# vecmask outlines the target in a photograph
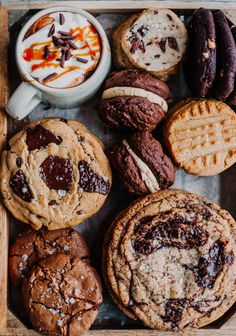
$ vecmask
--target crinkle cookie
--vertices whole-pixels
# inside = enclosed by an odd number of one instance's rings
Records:
[[[98,313],[99,306],[102,302],[102,287],[100,279],[95,269],[81,259],[58,253],[54,255],[41,259],[24,281],[22,287],[22,295],[23,303],[30,321],[35,329],[44,335],[65,336],[77,336],[82,334],[88,330],[96,318]]]
[[[118,27],[113,36],[113,41],[115,64],[120,68],[130,68],[134,67],[146,70],[155,76],[166,81],[172,74],[176,73],[178,66],[182,60],[187,48],[188,36],[187,31],[184,24],[175,13],[168,9],[149,8],[140,13],[132,16]]]
[[[103,259],[103,266],[106,283],[114,301],[128,316],[141,319],[148,327],[176,331],[201,327],[210,323],[220,317],[234,304],[236,297],[236,228],[234,220],[229,213],[207,199],[203,197],[180,190],[170,189],[149,195],[133,203],[113,221],[105,239]]]
[[[80,259],[89,261],[89,249],[85,240],[79,232],[71,228],[49,231],[44,227],[39,230],[29,229],[18,236],[10,249],[9,262],[9,271],[11,282],[15,287],[19,286],[22,282],[22,279],[25,278],[34,265],[38,262],[38,260],[48,255],[52,255],[59,252],[69,254],[74,257],[79,257]]]
[[[4,151],[1,158],[0,175],[0,187],[4,202],[11,213],[18,219],[33,226],[37,231],[43,225],[52,230],[75,226],[98,211],[105,201],[110,190],[112,177],[109,163],[103,151],[103,144],[79,122],[74,120],[54,119],[43,119],[28,125],[26,129],[19,132],[9,141],[9,149]]]

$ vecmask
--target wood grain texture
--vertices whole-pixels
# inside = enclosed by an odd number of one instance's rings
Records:
[[[138,1],[113,0],[111,1],[59,1],[39,1],[35,2],[27,1],[23,1],[17,2],[11,1],[7,4],[8,8],[15,9],[28,9],[35,8],[37,9],[50,7],[55,6],[74,6],[80,8],[86,9],[92,12],[117,12],[124,12],[124,8],[126,12],[127,12],[150,7],[166,8],[177,9],[193,9],[198,8],[203,6],[203,2],[199,1],[148,1],[150,0]],[[235,9],[236,5],[235,2],[224,1],[220,2],[216,1],[204,1],[204,8],[221,9]]]
[[[7,67],[8,33],[8,12],[6,7],[0,5],[0,29],[1,33],[0,46],[0,152],[1,152],[6,140],[7,128],[7,119],[6,114],[4,109],[8,98],[8,92],[7,71]],[[6,320],[7,298],[7,280],[8,240],[8,225],[7,214],[5,209],[0,202],[0,330],[4,330],[6,327]]]

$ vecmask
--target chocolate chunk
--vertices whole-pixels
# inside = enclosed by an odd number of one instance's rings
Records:
[[[52,200],[47,204],[51,206],[53,205],[56,205],[57,204],[56,200]]]
[[[146,255],[153,253],[159,249],[166,247],[176,247],[180,249],[190,249],[199,246],[203,246],[207,242],[208,236],[207,232],[198,224],[196,222],[196,217],[185,217],[179,214],[174,213],[171,218],[171,214],[169,212],[165,213],[162,213],[161,217],[158,221],[152,220],[151,226],[150,223],[147,229],[144,225],[141,225],[137,231],[136,238],[133,242],[133,247],[136,252]]]
[[[163,38],[158,44],[159,44],[160,48],[164,54],[166,50],[166,39]]]
[[[186,300],[182,299],[169,299],[165,305],[165,316],[162,317],[163,321],[166,322],[170,322],[173,328],[174,327],[178,327],[180,321],[182,316],[183,311],[186,305]]]
[[[73,172],[70,161],[69,159],[64,159],[57,156],[55,156],[49,155],[44,161],[41,165],[39,169],[39,172],[41,177],[45,183],[50,189],[66,191],[68,192],[70,190],[73,180]]]
[[[177,42],[176,38],[172,37],[168,37],[168,43],[169,47],[177,51],[179,51],[178,43]]]
[[[217,74],[214,89],[214,96],[218,99],[223,101],[227,99],[234,88],[234,83],[236,71],[236,48],[234,39],[225,15],[219,10],[214,13],[214,18],[216,30],[217,42],[217,57],[218,61],[217,68]]]
[[[17,157],[16,162],[17,167],[21,168],[19,167],[21,167],[23,163],[23,159],[21,157]]]
[[[149,30],[148,26],[147,25],[143,25],[136,31],[142,36],[140,37],[144,37],[147,33]]]
[[[64,118],[60,118],[60,121],[65,123],[68,124],[68,120]]]
[[[46,129],[40,125],[35,126],[37,127],[27,129],[26,143],[29,151],[46,147],[49,143],[54,143],[59,145],[62,141],[60,137],[55,135],[47,129]]]
[[[193,269],[196,280],[199,286],[206,288],[213,288],[214,285],[217,278],[221,272],[225,264],[232,264],[234,257],[232,253],[225,253],[225,245],[219,241],[216,241],[210,248],[207,254],[200,257],[197,267]]]
[[[132,38],[132,39],[130,51],[133,55],[134,54],[136,50],[140,49],[144,54],[145,50],[145,47],[143,41],[138,38],[139,37],[136,37]]]
[[[26,202],[30,203],[32,201],[33,197],[32,193],[26,179],[25,175],[22,170],[18,170],[15,175],[11,178],[9,183],[11,188],[16,195]]]
[[[94,171],[93,170],[86,161],[83,160],[79,162],[78,167],[80,175],[79,182],[79,186],[86,192],[92,192],[99,193],[104,195],[108,194],[108,193],[110,189],[110,182],[101,177]]]

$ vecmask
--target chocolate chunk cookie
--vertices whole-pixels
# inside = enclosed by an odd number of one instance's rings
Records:
[[[229,213],[207,199],[181,190],[170,189],[149,195],[133,203],[114,220],[105,240],[103,260],[103,264],[106,282],[119,304],[126,313],[130,312],[147,325],[152,328],[177,331],[200,327],[210,323],[220,317],[234,304],[236,297],[235,285],[236,281],[236,228],[234,220]]]
[[[174,183],[175,177],[175,170],[171,161],[163,152],[161,144],[148,132],[140,132],[133,135],[124,140],[120,146],[115,146],[111,151],[111,161],[117,173],[121,183],[126,190],[131,193],[137,195],[143,195],[161,190],[167,188]]]
[[[167,101],[170,94],[168,86],[162,81],[157,79],[147,72],[135,70],[125,70],[117,72],[113,72],[106,80],[99,111],[99,115],[102,121],[114,128],[117,128],[129,130],[153,130],[156,126],[164,117],[168,109]]]
[[[216,30],[217,42],[217,58],[218,62],[217,67],[217,73],[216,80],[214,88],[214,96],[218,99],[223,101],[227,99],[234,88],[234,84],[236,71],[236,47],[234,39],[225,15],[219,10],[214,13],[214,18]]]
[[[13,245],[11,246],[9,260],[9,270],[11,282],[15,286],[19,286],[25,277],[36,263],[43,257],[54,254],[59,252],[69,254],[73,257],[77,257],[85,261],[89,261],[89,250],[86,242],[80,233],[73,229],[64,229],[49,231],[44,228],[42,228],[38,231],[31,229],[26,231],[17,237]]]
[[[108,161],[103,151],[102,143],[80,123],[74,120],[65,121],[57,118],[40,120],[29,125],[23,130],[16,134],[9,142],[9,149],[4,151],[1,158],[0,175],[0,187],[4,202],[7,207],[15,217],[23,222],[31,224],[37,231],[43,225],[52,230],[75,226],[98,211],[105,201],[111,186],[111,173]]]
[[[42,259],[38,262],[22,285],[22,297],[24,305],[30,321],[36,330],[45,335],[54,335],[75,336],[80,335],[89,329],[98,314],[98,308],[102,301],[102,289],[101,282],[97,273],[89,264],[80,259],[63,254],[56,254]]]
[[[209,9],[200,8],[194,12],[193,17],[190,23],[188,28],[189,32],[189,41],[188,60],[186,66],[185,72],[188,84],[192,91],[195,95],[201,97],[205,97],[208,93],[212,86],[216,73],[216,38],[215,25],[212,13]]]
[[[184,25],[175,13],[167,9],[163,9],[149,8],[140,13],[129,18],[117,28],[113,36],[113,40],[115,63],[120,68],[129,68],[134,67],[148,71],[158,78],[166,80],[177,71],[179,65],[185,53],[187,45],[188,37],[186,29]]]
[[[182,168],[188,173],[195,174],[201,176],[211,176],[222,172],[228,168],[236,162],[236,138],[233,136],[236,132],[236,114],[229,106],[222,102],[211,99],[192,99],[178,103],[170,112],[170,116],[165,125],[164,133],[165,141],[172,158],[178,166]]]

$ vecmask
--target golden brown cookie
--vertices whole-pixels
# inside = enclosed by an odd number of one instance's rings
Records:
[[[196,100],[192,99],[179,104],[170,111],[170,116],[165,126],[164,134],[166,143],[172,157],[177,165],[182,168],[188,173],[204,176],[208,176],[217,174],[228,168],[236,162],[236,114],[229,106],[222,102],[210,99],[202,99]]]
[[[200,327],[210,323],[224,314],[235,301],[236,265],[236,225],[229,213],[205,198],[182,190],[169,189],[145,197],[136,201],[115,218],[107,234],[104,247],[103,264],[106,282],[114,300],[122,310],[128,314],[130,312],[150,327],[166,330],[183,330]]]
[[[98,314],[98,310],[99,306],[102,302],[102,287],[100,279],[95,269],[81,259],[58,253],[54,255],[46,257],[40,260],[30,273],[23,283],[22,288],[22,295],[23,303],[31,323],[35,329],[45,335],[64,336],[77,336],[82,334],[88,330]]]
[[[112,177],[109,163],[104,153],[102,143],[82,124],[75,120],[68,120],[56,119],[45,119],[34,122],[18,133],[9,141],[9,149],[4,151],[2,155],[0,169],[0,187],[4,202],[11,213],[18,219],[31,225],[36,231],[44,225],[50,230],[75,226],[98,211],[105,201],[110,190]]]
[[[89,249],[85,240],[79,232],[71,228],[49,231],[44,227],[37,231],[31,228],[19,235],[10,249],[9,264],[9,271],[11,282],[15,287],[19,286],[24,278],[38,261],[40,259],[48,255],[52,255],[59,252],[69,254],[73,257],[79,257],[80,259],[89,261]]]

